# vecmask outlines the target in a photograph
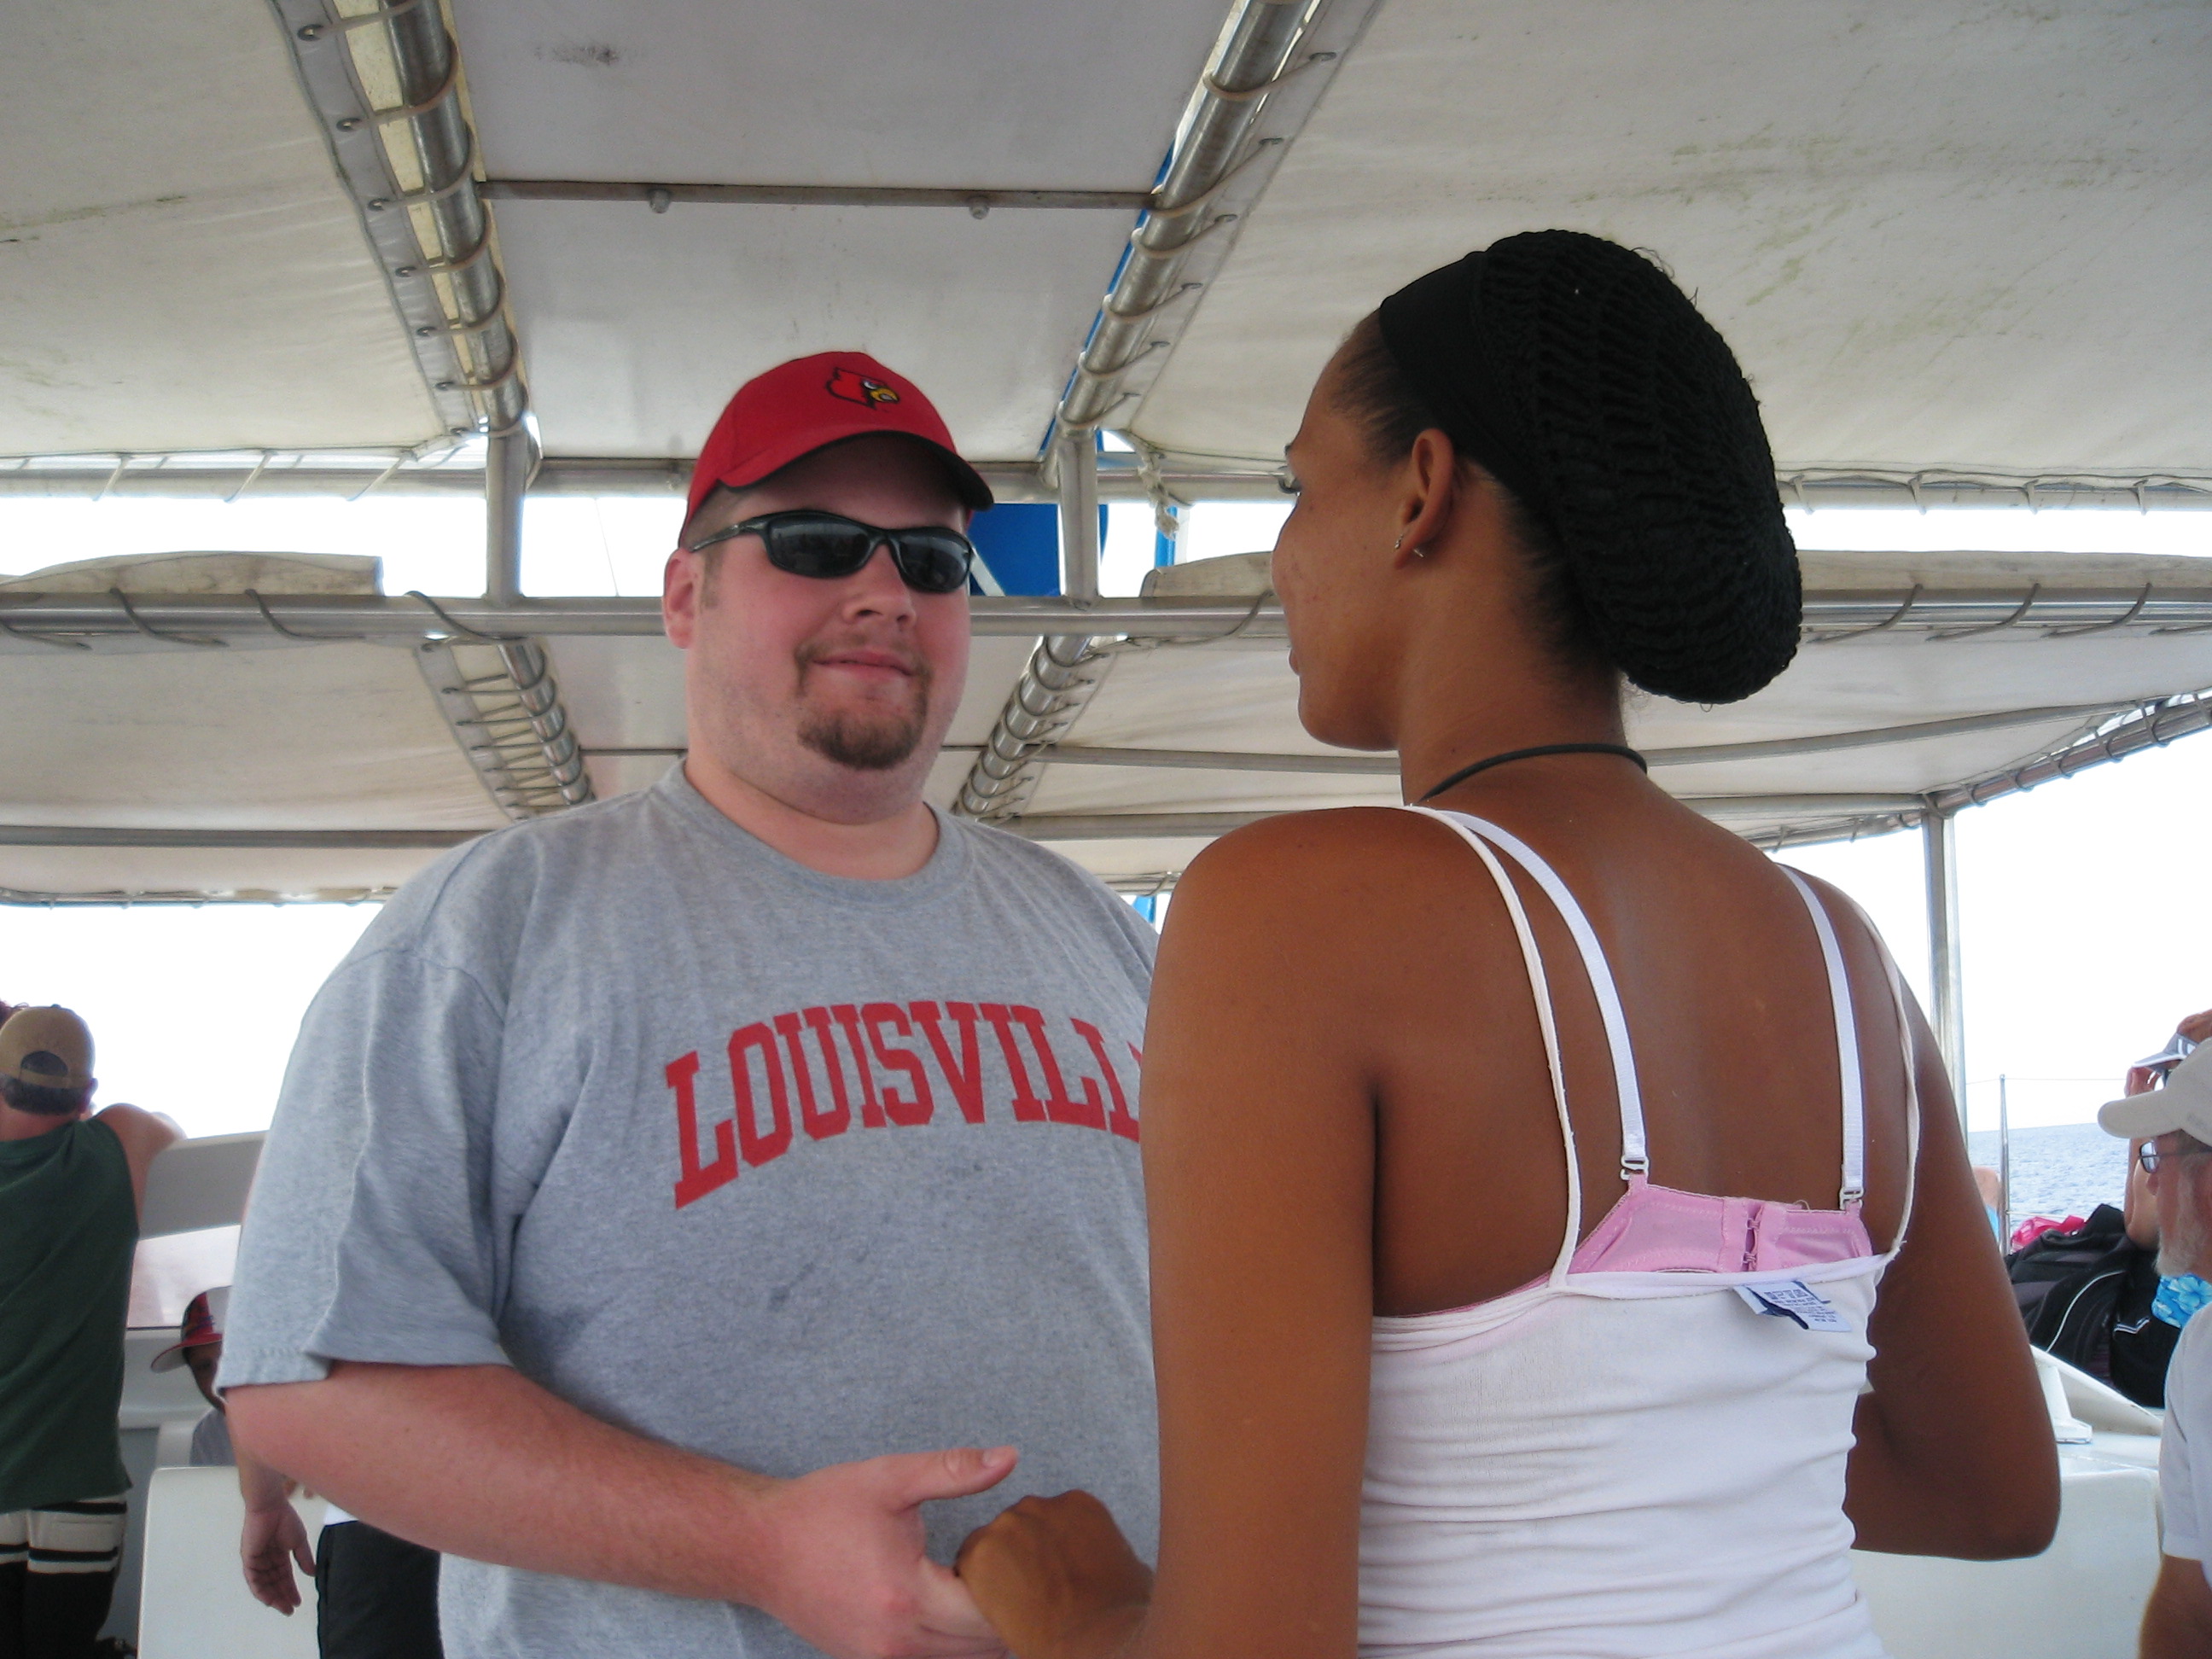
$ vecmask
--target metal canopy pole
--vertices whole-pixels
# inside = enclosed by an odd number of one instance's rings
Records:
[[[1231,179],[1261,154],[1246,144],[1270,93],[1284,82],[1312,9],[1306,0],[1243,0],[1224,32],[1216,57],[1201,80],[1146,216],[1132,237],[1129,252],[1111,286],[1059,409],[1061,428],[1093,426],[1106,419],[1121,403],[1121,379],[1146,352],[1153,319],[1183,291],[1176,283],[1185,255],[1209,234],[1234,223],[1238,215],[1217,212],[1218,199]],[[1308,59],[1312,67],[1337,59],[1333,52]]]
[[[1069,605],[1087,610],[1100,596],[1098,501],[1096,436],[1089,428],[1063,428],[1057,439],[1057,473],[1062,594]]]
[[[523,511],[532,469],[534,446],[526,426],[520,422],[506,430],[493,434],[488,440],[485,472],[486,543],[485,598],[489,605],[511,609],[521,602],[520,566]]]
[[[1951,1077],[1963,1126],[1967,1117],[1960,922],[1955,831],[1952,815],[1930,805],[1922,817],[1930,954],[1931,1018],[1942,1057]]]

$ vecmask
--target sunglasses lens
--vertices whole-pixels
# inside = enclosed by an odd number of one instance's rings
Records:
[[[766,526],[764,540],[771,563],[789,573],[807,577],[830,579],[846,577],[859,570],[868,558],[873,541],[870,532],[860,525],[831,518],[796,515]]]
[[[904,580],[917,591],[936,595],[961,591],[967,584],[974,550],[966,538],[950,532],[910,530],[899,532],[896,538],[898,565]]]
[[[965,587],[974,549],[963,536],[950,530],[920,528],[885,532],[838,516],[807,511],[772,517],[759,525],[771,564],[791,574],[820,579],[843,579],[863,568],[877,546],[888,539],[902,580],[916,591],[934,594],[956,592]]]

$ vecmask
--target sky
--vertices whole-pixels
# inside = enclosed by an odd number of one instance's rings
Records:
[[[1995,1127],[2000,1074],[2015,1126],[2087,1121],[2129,1062],[2159,1048],[2179,1016],[2212,1004],[2212,891],[2203,853],[2212,812],[2212,736],[2200,736],[1961,814],[1959,825],[1970,1106],[1975,1127]],[[87,1016],[100,1043],[100,1096],[171,1112],[194,1135],[258,1129],[268,1123],[292,1038],[313,992],[374,916],[374,906],[213,906],[120,909],[0,908],[0,1000],[61,1001]],[[374,553],[384,559],[386,591],[471,592],[480,583],[482,512],[472,500],[392,497],[362,502],[9,500],[0,513],[0,576],[100,554],[198,548]],[[1805,547],[2212,553],[2212,513],[1997,509],[1790,511],[1792,529]],[[525,586],[533,592],[653,592],[680,504],[664,499],[552,498],[530,502]],[[1867,906],[1923,999],[1928,979],[1920,837],[1911,831],[1847,844],[1790,849],[1787,861],[1835,882]],[[1192,512],[1180,551],[1188,559],[1268,547],[1286,503],[1202,504]],[[1114,507],[1106,546],[1105,592],[1132,592],[1153,557],[1150,508]]]

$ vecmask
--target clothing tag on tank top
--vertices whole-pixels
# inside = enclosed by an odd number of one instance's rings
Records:
[[[1847,1334],[1853,1328],[1831,1304],[1805,1284],[1798,1281],[1781,1281],[1753,1285],[1741,1285],[1735,1287],[1744,1302],[1759,1314],[1790,1319],[1803,1329]]]

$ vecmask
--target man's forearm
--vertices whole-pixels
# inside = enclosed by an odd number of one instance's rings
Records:
[[[264,1459],[382,1528],[440,1551],[534,1571],[594,1579],[688,1596],[757,1603],[772,1572],[762,1502],[779,1482],[617,1429],[586,1414],[503,1366],[423,1367],[338,1364],[323,1382],[235,1387],[227,1394],[234,1434]]]
[[[234,1452],[240,1492],[245,1506],[249,1512],[266,1512],[289,1500],[289,1483],[285,1475],[258,1460],[234,1441]]]

